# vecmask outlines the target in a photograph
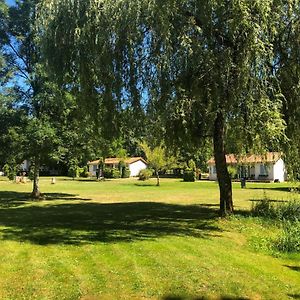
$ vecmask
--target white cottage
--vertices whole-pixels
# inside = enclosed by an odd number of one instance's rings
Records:
[[[226,162],[227,164],[237,168],[239,178],[244,178],[252,180],[268,181],[272,181],[281,182],[285,181],[287,176],[284,162],[282,158],[282,154],[278,152],[269,152],[263,155],[255,155],[237,156],[233,154],[226,155]],[[216,168],[214,159],[213,158],[208,161],[209,171],[209,180],[217,180]]]
[[[141,157],[134,157],[126,159],[125,158],[125,163],[127,164],[130,171],[130,175],[131,177],[138,176],[140,171],[147,168],[147,162]],[[118,168],[119,162],[123,159],[119,158],[106,158],[104,163],[106,168]],[[89,171],[92,175],[92,176],[96,176],[96,172],[99,165],[100,160],[98,160],[89,162],[88,161]]]

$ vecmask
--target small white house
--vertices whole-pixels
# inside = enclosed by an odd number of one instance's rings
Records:
[[[226,155],[226,161],[227,165],[237,168],[237,174],[239,178],[245,178],[250,180],[269,181],[284,182],[287,176],[285,164],[282,158],[282,154],[278,152],[269,152],[264,155],[255,155],[237,156],[233,154]],[[217,180],[217,176],[215,162],[214,158],[212,158],[208,161],[209,171],[209,180]]]
[[[126,159],[125,158],[125,163],[127,164],[130,171],[130,175],[131,177],[138,176],[140,171],[147,168],[147,162],[141,157],[134,157]],[[123,159],[119,158],[106,158],[104,163],[106,168],[118,168],[119,162]],[[98,160],[89,162],[88,161],[89,171],[92,175],[92,176],[96,176],[96,172],[98,168],[100,160]]]

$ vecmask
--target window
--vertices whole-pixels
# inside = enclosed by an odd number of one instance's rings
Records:
[[[211,168],[211,172],[212,174],[216,174],[217,173],[216,170],[216,166],[212,166]]]
[[[97,165],[93,165],[93,171],[96,172],[97,170]]]

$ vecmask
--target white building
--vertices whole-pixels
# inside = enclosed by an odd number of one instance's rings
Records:
[[[287,176],[285,165],[281,153],[277,152],[269,152],[264,155],[255,155],[237,156],[233,154],[226,155],[226,163],[231,166],[237,168],[237,174],[239,178],[245,178],[249,180],[270,181],[282,182],[286,180]],[[209,180],[217,180],[216,168],[214,159],[213,158],[208,161],[209,171]]]
[[[20,165],[19,167],[21,171],[23,171],[28,172],[30,168],[31,164],[32,163],[28,160],[24,160]]]
[[[125,158],[125,163],[128,167],[130,171],[130,175],[131,177],[138,176],[140,171],[147,168],[147,162],[141,157],[134,157],[126,159]],[[106,158],[104,163],[106,168],[118,168],[119,162],[123,159],[119,158]],[[100,162],[100,160],[98,160],[89,162],[88,161],[89,171],[92,175],[92,176],[96,176],[96,172]]]

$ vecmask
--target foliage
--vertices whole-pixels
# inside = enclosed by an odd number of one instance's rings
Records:
[[[190,168],[188,168],[184,170],[183,176],[183,180],[186,182],[194,182],[196,178],[196,174],[194,170]]]
[[[230,175],[231,178],[233,179],[237,178],[237,176],[238,172],[236,167],[232,166],[228,166],[228,171]]]
[[[123,167],[125,168],[122,168],[121,178],[129,178],[131,173],[129,168],[127,167]]]
[[[292,252],[299,253],[300,251],[300,219],[295,219],[297,220],[291,221],[288,220],[283,223],[282,227],[282,232],[280,236],[277,240],[274,241],[274,245],[279,251],[286,252]]]
[[[111,179],[116,179],[121,177],[121,174],[119,170],[115,168],[104,168],[103,172],[104,178]]]
[[[193,159],[191,159],[188,161],[188,165],[189,169],[193,170],[195,173],[196,169],[196,164]]]
[[[8,177],[9,180],[13,180],[17,174],[17,166],[15,162],[11,162],[10,164],[5,164],[3,167],[4,174]]]
[[[72,177],[73,179],[79,177],[79,174],[80,170],[78,166],[78,161],[74,159],[73,161],[72,159],[69,163],[68,176]]]
[[[159,180],[159,172],[166,170],[171,167],[175,165],[176,159],[174,156],[168,155],[168,154],[164,146],[160,145],[155,147],[152,150],[146,142],[140,144],[140,145],[144,152],[146,156],[149,167],[153,169],[155,174],[157,178],[157,186],[159,186],[160,185]]]
[[[267,198],[264,199],[254,204],[252,208],[252,212],[254,216],[261,216],[267,218],[273,219],[274,221],[278,220],[279,221],[286,221],[284,220],[294,221],[300,219],[300,202],[298,201],[289,201],[278,204],[271,201]]]
[[[153,173],[151,169],[144,169],[140,171],[139,174],[139,180],[144,181],[149,180]]]
[[[84,166],[84,167],[80,169],[80,177],[87,178],[89,177],[88,167],[86,166]]]
[[[290,201],[286,203],[276,204],[266,198],[254,205],[252,209],[253,215],[262,217],[277,222],[277,225],[281,226],[282,230],[278,238],[273,241],[273,247],[279,251],[288,252],[298,252],[300,249],[300,201]]]
[[[99,111],[98,118],[107,127],[111,126],[112,132],[121,127],[122,111],[129,115],[136,115],[133,125],[144,119],[144,106],[150,118],[143,127],[151,128],[153,134],[149,136],[149,142],[167,140],[174,146],[185,148],[197,148],[204,141],[213,139],[221,195],[220,202],[221,208],[232,210],[232,203],[230,177],[223,160],[225,152],[259,152],[271,149],[275,152],[285,141],[285,127],[291,123],[296,124],[291,113],[287,114],[293,122],[283,118],[284,107],[280,84],[277,80],[292,71],[292,65],[298,65],[298,42],[285,43],[291,32],[294,41],[298,40],[298,20],[293,11],[299,12],[299,1],[233,1],[225,5],[221,0],[195,1],[168,0],[163,2],[141,0],[137,1],[76,1],[46,0],[41,2],[39,14],[40,41],[51,72],[55,75],[59,82],[80,86],[81,98],[86,99],[85,106]],[[286,87],[286,91],[293,87],[297,91],[297,75],[294,81]],[[292,55],[282,55],[279,49],[292,50]],[[281,67],[285,67],[286,60],[291,60],[286,71],[281,73]],[[297,144],[293,142],[293,149],[297,152]],[[293,97],[296,105],[299,97]]]

